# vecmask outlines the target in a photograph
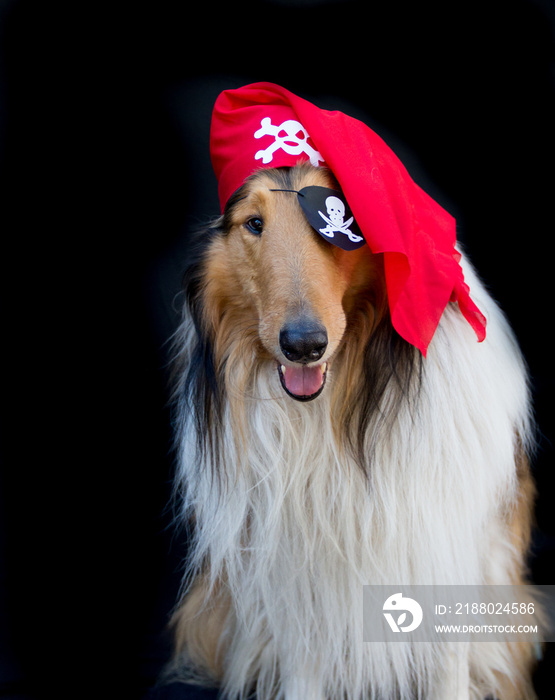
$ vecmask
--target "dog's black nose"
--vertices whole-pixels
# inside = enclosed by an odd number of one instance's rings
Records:
[[[325,352],[328,344],[328,335],[325,327],[315,320],[302,318],[297,320],[286,323],[282,328],[280,332],[279,339],[280,346],[283,353],[286,358],[291,361],[305,364],[319,360]]]

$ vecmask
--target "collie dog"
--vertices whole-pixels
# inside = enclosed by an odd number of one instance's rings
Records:
[[[533,643],[363,643],[361,616],[362,584],[523,584],[534,491],[528,464],[533,431],[525,366],[507,322],[463,256],[464,277],[488,320],[487,339],[481,344],[455,304],[448,304],[425,358],[391,326],[382,259],[366,246],[347,253],[314,233],[291,192],[309,186],[339,187],[327,170],[306,165],[257,171],[231,199],[221,217],[199,235],[197,256],[187,281],[185,317],[176,335],[175,390],[180,516],[191,525],[191,549],[182,597],[173,616],[177,651],[171,668],[189,678],[218,685],[225,697],[293,700],[427,698],[442,700],[535,698],[531,677],[535,656]]]

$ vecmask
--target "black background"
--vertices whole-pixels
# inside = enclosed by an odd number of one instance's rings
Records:
[[[142,698],[157,677],[170,648],[164,626],[178,589],[183,539],[171,526],[169,502],[172,459],[166,383],[167,341],[175,327],[189,229],[219,212],[208,152],[209,119],[213,103],[220,90],[260,80],[277,82],[324,107],[341,110],[364,120],[389,142],[418,182],[457,218],[459,234],[484,279],[509,316],[530,366],[540,435],[535,471],[539,492],[533,568],[536,583],[554,584],[555,517],[552,493],[554,389],[552,323],[555,85],[555,8],[549,0],[422,3],[286,0],[212,4],[14,0],[0,4],[0,215],[2,302],[2,451],[0,531],[0,698],[27,700],[48,696],[75,698]],[[540,698],[552,697],[553,663],[550,650],[537,678]]]

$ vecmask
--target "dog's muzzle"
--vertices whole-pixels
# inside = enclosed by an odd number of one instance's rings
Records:
[[[312,319],[300,318],[284,324],[279,335],[280,348],[285,358],[294,365],[279,364],[278,368],[281,384],[288,395],[299,401],[309,401],[317,397],[324,388],[327,371],[327,363],[316,364],[325,354],[328,344],[328,337],[326,328],[320,323]]]

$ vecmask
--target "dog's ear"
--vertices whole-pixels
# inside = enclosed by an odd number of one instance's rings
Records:
[[[194,431],[196,435],[197,450],[200,457],[215,463],[218,452],[218,438],[211,426],[221,425],[222,388],[218,380],[213,351],[212,336],[206,320],[203,295],[204,279],[204,269],[207,253],[214,238],[222,234],[223,217],[220,217],[209,224],[193,232],[189,248],[187,265],[183,275],[182,286],[185,300],[181,324],[175,335],[172,365],[171,380],[175,388],[173,398],[174,412],[174,421],[179,431]]]

